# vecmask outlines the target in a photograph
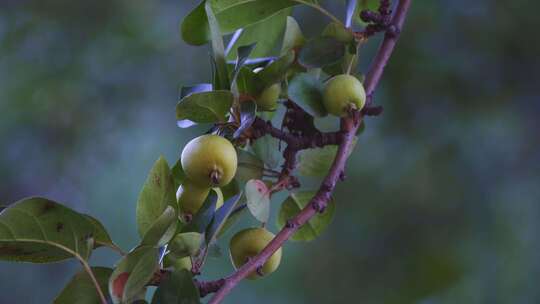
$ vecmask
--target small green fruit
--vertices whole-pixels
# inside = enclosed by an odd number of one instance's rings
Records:
[[[223,205],[224,201],[223,195],[222,191],[218,188],[213,188],[201,187],[194,183],[190,180],[186,179],[182,185],[178,189],[176,193],[176,197],[181,211],[185,214],[196,214],[201,207],[204,203],[211,189],[217,194],[216,210]]]
[[[364,107],[366,99],[366,94],[363,85],[356,77],[345,74],[339,75],[332,78],[326,83],[323,94],[323,102],[328,112],[336,116],[343,117],[348,116],[348,110],[352,108],[353,109],[360,110]]]
[[[164,258],[163,263],[164,268],[173,268],[176,270],[182,270],[180,269],[191,270],[192,268],[191,257],[187,256],[187,257],[178,258],[171,254],[167,254]]]
[[[220,187],[228,184],[233,178],[236,172],[237,166],[237,154],[233,145],[226,139],[220,136],[207,134],[198,137],[192,140],[184,147],[181,157],[181,163],[185,173],[188,178],[200,187]]]
[[[279,98],[281,91],[281,86],[278,82],[264,89],[263,91],[256,100],[257,107],[259,111],[275,111],[277,107],[277,102]]]
[[[248,260],[261,252],[268,244],[274,238],[274,234],[263,228],[249,228],[241,231],[234,235],[230,242],[230,254],[233,265],[238,268],[245,264]],[[275,271],[278,267],[280,263],[282,255],[282,250],[280,247],[267,261],[262,267],[261,272],[263,275],[267,275]],[[257,272],[253,272],[246,278],[251,279],[256,279],[260,276]]]

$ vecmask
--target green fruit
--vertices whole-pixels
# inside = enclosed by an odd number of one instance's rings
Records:
[[[167,254],[164,258],[163,263],[164,268],[173,268],[176,270],[182,270],[180,269],[191,270],[192,268],[191,257],[186,257],[178,258],[171,254]]]
[[[325,37],[331,37],[339,41],[344,43],[348,43],[353,41],[354,37],[351,30],[346,28],[341,24],[333,22],[333,23],[328,24],[324,30],[323,29],[322,36]]]
[[[332,78],[326,83],[323,94],[323,102],[328,112],[336,116],[343,117],[348,116],[348,109],[353,109],[360,110],[364,107],[366,99],[366,94],[363,85],[358,79],[353,76],[345,74],[339,75]]]
[[[215,135],[202,135],[192,140],[184,147],[181,157],[181,163],[185,173],[188,178],[200,187],[220,187],[228,184],[233,178],[236,172],[237,166],[237,154],[233,145],[225,138]]]
[[[257,107],[259,111],[275,111],[277,107],[277,102],[279,98],[281,91],[281,86],[278,82],[264,89],[262,93],[261,93],[256,100]]]
[[[176,193],[176,197],[181,211],[185,214],[195,214],[201,207],[204,203],[211,189],[215,192],[218,198],[216,204],[216,209],[222,206],[224,202],[223,193],[219,188],[213,188],[201,187],[194,183],[190,180],[186,179],[182,185],[178,189]]]
[[[245,264],[250,259],[258,254],[268,245],[275,235],[263,228],[249,228],[241,231],[234,235],[230,242],[230,254],[233,265],[238,268]],[[282,254],[282,250],[280,247],[266,262],[261,269],[262,275],[267,275],[275,271],[278,267],[280,263]],[[246,278],[251,279],[257,279],[260,275],[255,271]]]

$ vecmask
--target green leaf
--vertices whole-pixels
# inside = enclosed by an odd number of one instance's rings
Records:
[[[316,177],[325,176],[328,172],[336,156],[338,147],[334,145],[330,145],[322,148],[307,149],[299,152],[298,157],[298,167],[297,167],[299,175],[304,176]],[[355,138],[351,147],[351,151],[349,151],[349,156],[354,149],[357,139]]]
[[[146,232],[141,243],[143,245],[155,246],[159,247],[163,246],[170,241],[176,231],[178,222],[177,213],[175,209],[170,206],[167,206],[163,213],[159,216],[149,228]]]
[[[323,31],[322,34],[323,37],[330,37],[336,39],[336,40],[345,44],[352,42],[354,39],[354,35],[353,37],[352,31],[346,28],[341,24],[336,22],[332,22],[327,25]]]
[[[229,91],[222,90],[220,91],[213,91],[209,92],[195,93],[181,99],[176,107],[176,119],[177,117],[179,127],[187,127],[192,125],[195,123],[212,123],[220,121],[226,121],[225,117],[233,103],[233,94]]]
[[[114,249],[118,251],[122,251],[121,250],[112,240],[106,229],[103,225],[103,224],[93,217],[88,215],[84,215],[91,224],[93,225],[94,229],[93,235],[94,241],[94,248],[97,248],[103,246],[109,247]]]
[[[254,217],[261,222],[266,223],[270,215],[270,196],[271,192],[266,185],[262,180],[251,180],[247,182],[245,189],[248,208]]]
[[[155,163],[149,174],[140,194],[137,204],[136,216],[139,234],[142,238],[154,223],[163,213],[168,206],[173,207],[175,211],[177,209],[176,194],[176,190],[174,187],[174,183],[167,161],[161,156]]]
[[[252,100],[247,100],[240,103],[240,127],[235,131],[234,136],[235,139],[239,138],[243,133],[246,129],[250,128],[254,121],[256,117],[257,107],[256,103]]]
[[[92,236],[96,229],[86,216],[45,198],[34,197],[21,200],[11,205],[0,213],[0,260],[4,260],[20,262],[43,263],[55,262],[74,257],[84,261],[90,256],[94,244]]]
[[[210,2],[207,1],[205,4],[205,11],[206,11],[211,38],[211,42],[213,54],[213,58],[215,63],[216,71],[216,75],[217,81],[213,85],[216,90],[226,90],[230,88],[230,83],[229,83],[227,67],[225,55],[225,50],[222,36],[221,32],[220,27],[217,20]]]
[[[177,234],[171,241],[167,247],[170,251],[176,258],[180,258],[190,256],[196,256],[200,250],[203,238],[203,234],[196,232],[186,232]]]
[[[194,216],[191,222],[185,226],[182,230],[182,232],[193,232],[204,233],[211,222],[213,218],[216,208],[217,199],[218,199],[216,192],[212,191],[211,190],[205,201],[199,210]]]
[[[257,74],[260,81],[258,89],[258,93],[262,91],[265,88],[269,86],[282,81],[285,77],[289,69],[294,62],[295,56],[294,51],[290,51],[284,55],[270,64]]]
[[[238,50],[237,54],[238,54],[235,65],[232,75],[232,92],[236,99],[238,99],[241,92],[240,90],[237,82],[238,76],[244,64],[248,58],[255,46],[255,43],[248,45],[239,47]]]
[[[252,147],[256,155],[261,159],[262,159],[267,166],[272,169],[278,167],[281,162],[281,154],[279,151],[279,142],[276,138],[266,135],[257,139]]]
[[[321,234],[321,233],[330,223],[333,217],[335,210],[335,202],[331,199],[328,204],[324,213],[316,215],[312,218],[289,238],[294,241],[309,241],[314,239]],[[297,215],[309,202],[315,196],[316,192],[308,191],[303,191],[295,193],[291,193],[289,197],[282,203],[277,220],[277,225],[280,229],[284,227],[287,221]]]
[[[273,53],[274,50],[284,31],[286,23],[287,17],[291,12],[291,9],[283,9],[274,15],[262,21],[244,28],[242,33],[235,45],[247,45],[256,42],[257,44],[250,56],[253,57],[266,57]],[[234,50],[228,54],[228,58],[231,59],[235,58],[236,54]]]
[[[242,67],[239,72],[236,79],[236,83],[237,89],[240,94],[244,94],[252,96],[258,95],[259,87],[258,81],[259,81],[257,74],[250,69],[246,67]]]
[[[152,300],[152,304],[200,304],[200,298],[199,291],[194,282],[192,274],[189,270],[181,269],[173,272],[165,278],[156,291]]]
[[[211,223],[208,227],[206,234],[206,241],[207,245],[213,242],[213,241],[222,230],[228,218],[237,205],[240,200],[242,196],[242,193],[239,193],[226,201],[215,213]]]
[[[286,23],[286,27],[282,44],[281,53],[283,55],[292,50],[299,47],[303,46],[305,42],[305,39],[299,26],[296,20],[292,17],[288,15]]]
[[[184,181],[186,177],[185,173],[183,170],[180,159],[179,158],[173,167],[172,166],[171,172],[174,183],[174,189],[178,189],[178,188]]]
[[[70,304],[74,303],[81,304],[101,304],[101,300],[98,294],[95,286],[92,280],[86,271],[82,270],[76,274],[53,301],[54,304]],[[91,267],[92,271],[101,289],[105,295],[109,295],[108,288],[108,282],[113,270],[105,267]]]
[[[220,28],[222,34],[229,34],[240,28],[243,28],[256,23],[261,22],[274,15],[284,9],[299,4],[289,0],[229,0],[225,1],[221,0],[212,0],[210,3]],[[206,16],[203,2],[184,18],[181,28],[182,38],[188,43],[195,45],[200,45],[205,43],[210,40],[210,33],[207,16]]]
[[[297,75],[289,82],[288,93],[289,98],[291,99],[306,112],[315,117],[322,117],[328,115],[323,103],[323,91],[324,85],[318,78],[313,75],[306,73],[302,73]]]
[[[331,37],[318,37],[308,42],[301,50],[297,61],[303,66],[307,68],[319,68],[333,64],[339,61],[345,55],[345,44]]]
[[[225,232],[230,228],[234,226],[234,225],[248,209],[247,210],[247,206],[245,202],[245,196],[241,196],[241,202],[237,203],[238,207],[232,210],[231,214],[230,214],[218,233],[216,237],[218,238],[222,237]]]
[[[238,160],[238,167],[236,173],[235,178],[239,183],[244,184],[248,181],[252,179],[261,179],[263,175],[264,163],[254,154],[244,150],[239,149],[241,150],[237,150]]]
[[[111,275],[109,281],[109,289],[111,297],[114,303],[128,303],[139,298],[140,294],[144,291],[147,284],[159,268],[158,258],[159,256],[159,249],[152,246],[140,246],[124,257],[118,264],[116,268]]]

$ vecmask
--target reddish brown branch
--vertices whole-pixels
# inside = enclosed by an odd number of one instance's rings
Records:
[[[355,135],[362,117],[358,112],[351,117],[342,119],[340,136],[337,136],[339,144],[337,155],[328,174],[325,178],[318,191],[307,206],[285,226],[276,236],[258,255],[251,259],[230,276],[226,278],[225,282],[208,304],[219,304],[229,292],[243,279],[265,263],[267,259],[287,241],[289,237],[318,212],[323,212],[337,183],[343,175],[345,164]],[[397,7],[396,12],[392,19],[391,24],[395,29],[392,34],[386,34],[381,46],[367,75],[365,83],[366,93],[371,97],[382,75],[384,69],[391,55],[404,22],[411,0],[400,0]],[[266,125],[264,131],[291,144],[301,146],[302,139],[288,133],[284,133],[263,121]]]

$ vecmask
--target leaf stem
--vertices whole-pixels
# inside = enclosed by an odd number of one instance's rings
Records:
[[[291,0],[293,1],[313,8],[317,10],[323,14],[329,17],[332,21],[344,26],[343,22],[338,18],[322,7],[320,5],[303,0]]]
[[[96,278],[91,268],[87,262],[78,256],[77,257],[90,277],[96,289],[101,301],[103,304],[107,304],[107,301],[105,296],[99,285],[99,283]]]

